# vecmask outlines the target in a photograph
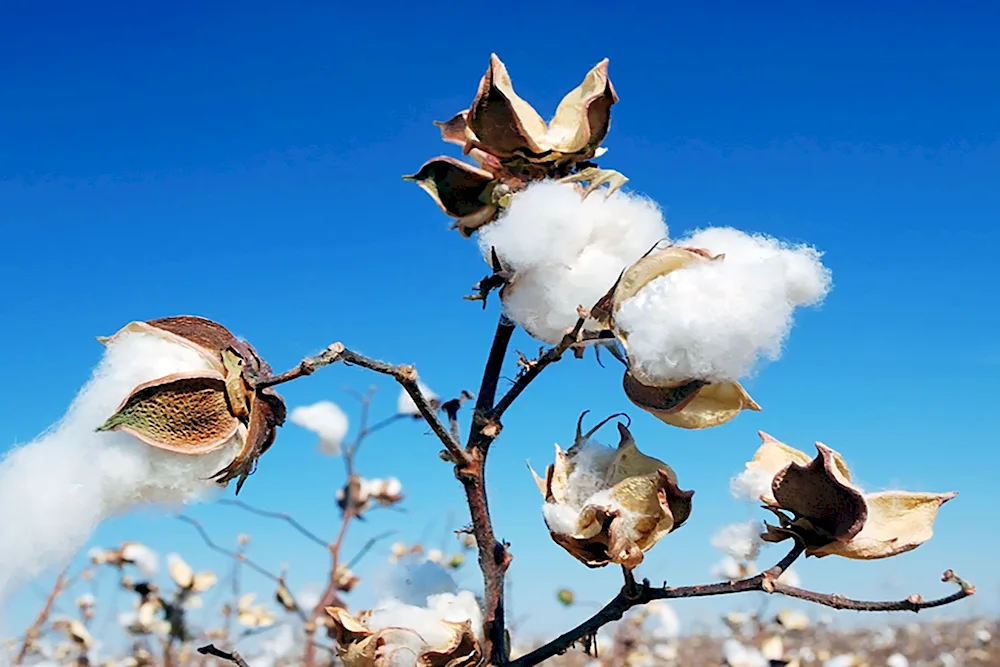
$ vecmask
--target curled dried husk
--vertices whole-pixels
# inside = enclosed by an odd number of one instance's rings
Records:
[[[249,343],[238,339],[222,325],[200,317],[178,316],[128,324],[112,337],[98,339],[107,344],[127,332],[148,333],[195,350],[211,367],[204,371],[173,374],[137,386],[98,430],[128,432],[151,446],[183,454],[196,455],[218,450],[236,437],[243,445],[231,464],[212,477],[221,486],[238,477],[237,494],[259,458],[274,442],[277,427],[285,421],[286,408],[283,400],[272,388],[256,389],[254,378],[271,375],[271,370]]]
[[[499,207],[493,200],[493,194],[498,182],[492,173],[447,156],[441,156],[426,162],[416,174],[404,176],[405,180],[413,181],[433,198],[441,209],[450,216],[456,219],[455,225],[463,234],[468,235],[478,228],[494,219],[498,213]]]
[[[331,627],[338,646],[338,656],[345,667],[390,667],[395,664],[393,660],[393,635],[400,633],[414,633],[412,629],[391,627],[376,631],[370,630],[363,621],[370,614],[364,611],[357,618],[340,607],[327,607],[326,611],[332,619]],[[424,667],[474,667],[483,664],[482,650],[469,621],[455,622],[442,621],[442,625],[447,631],[447,641],[441,646],[429,646],[415,659],[415,664]]]
[[[623,388],[629,400],[667,424],[688,429],[702,429],[718,426],[731,420],[744,410],[760,411],[760,407],[737,381],[709,382],[695,378],[664,379],[652,377],[642,371],[637,361],[629,354],[630,367],[623,376]],[[713,255],[704,249],[670,246],[654,249],[625,270],[616,284],[596,309],[596,317],[612,330],[628,353],[628,332],[615,325],[615,315],[623,303],[637,295],[645,286],[657,278],[692,265],[714,261],[724,261],[724,255]]]
[[[552,539],[588,567],[601,567],[613,562],[634,569],[643,559],[643,554],[669,533],[678,528],[688,519],[691,510],[693,491],[685,491],[678,488],[676,475],[669,465],[639,451],[631,434],[625,425],[619,423],[620,442],[605,469],[596,472],[604,476],[604,490],[610,492],[599,500],[592,498],[581,508],[570,506],[572,476],[577,464],[575,457],[591,433],[581,437],[579,427],[576,444],[566,453],[557,446],[555,462],[547,468],[544,480],[531,470],[546,503],[564,505],[577,512],[575,531],[569,535],[549,528]]]
[[[955,497],[956,493],[921,493],[894,491],[864,494],[852,481],[850,471],[841,454],[820,443],[816,443],[817,455],[813,458],[761,432],[762,444],[746,467],[749,472],[771,476],[770,488],[759,497],[779,518],[779,526],[768,525],[763,539],[776,542],[791,538],[801,540],[806,546],[806,553],[815,556],[837,555],[849,558],[867,560],[885,558],[909,551],[930,539],[939,507]]]

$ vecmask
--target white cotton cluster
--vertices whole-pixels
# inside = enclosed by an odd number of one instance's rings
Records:
[[[772,663],[756,648],[751,646],[747,646],[735,639],[729,637],[723,644],[723,653],[726,667],[768,667]]]
[[[676,641],[680,635],[680,621],[675,609],[663,600],[654,600],[646,605],[646,613],[643,623],[643,635],[653,644],[670,644]]]
[[[364,509],[372,501],[385,505],[390,505],[402,500],[402,483],[395,477],[389,477],[384,479],[376,478],[372,479],[362,478],[358,480],[357,496],[352,498],[353,503],[360,506]],[[346,496],[346,486],[337,490],[336,496],[339,503],[343,503]]]
[[[713,255],[726,254],[722,261],[694,263],[652,280],[632,298],[619,305],[615,323],[627,334],[629,351],[634,363],[648,376],[665,380],[696,378],[712,381],[734,380],[749,374],[760,359],[777,360],[793,322],[793,312],[797,307],[816,304],[824,298],[831,286],[831,272],[820,262],[820,252],[809,246],[790,246],[764,236],[746,234],[731,228],[708,228],[675,243],[679,246],[704,249]]]
[[[573,186],[552,181],[540,181],[516,195],[501,217],[477,232],[483,257],[490,261],[493,248],[506,269],[516,273],[515,281],[505,289],[504,308],[508,316],[536,338],[555,345],[578,319],[577,307],[590,308],[612,287],[624,269],[636,261],[667,236],[667,229],[658,206],[651,200],[619,191],[606,198],[599,191],[583,199]]]
[[[389,600],[382,603],[360,621],[373,632],[384,631],[384,643],[380,655],[392,656],[387,664],[393,667],[416,667],[419,656],[431,650],[440,650],[451,643],[454,630],[445,624],[469,622],[474,633],[481,639],[482,613],[478,602],[471,591],[464,590],[456,594],[446,593],[428,596],[422,606],[403,603],[398,600]]]
[[[544,503],[542,509],[544,521],[551,532],[566,535],[574,535],[578,530],[578,519],[580,511],[587,505],[593,505],[617,509],[621,512],[621,527],[626,536],[637,537],[629,534],[627,529],[633,524],[628,519],[631,513],[623,507],[612,497],[606,482],[608,468],[614,456],[614,450],[598,442],[591,440],[581,444],[573,453],[573,468],[567,480],[567,497],[565,503]]]
[[[458,587],[452,575],[441,563],[429,560],[422,554],[413,554],[400,559],[380,588],[386,601],[394,600],[409,605],[423,605],[429,596],[458,593]]]
[[[711,539],[712,546],[738,561],[751,561],[757,558],[761,544],[762,522],[755,520],[730,524],[717,531]]]
[[[397,401],[397,413],[403,415],[409,415],[415,417],[420,417],[419,411],[411,396],[404,390],[400,391]],[[418,379],[417,385],[424,397],[428,402],[433,403],[440,400],[438,395],[425,384]]]
[[[325,454],[335,456],[340,453],[342,444],[347,433],[349,424],[348,418],[342,409],[335,403],[328,401],[321,401],[310,405],[297,407],[289,413],[289,421],[316,434],[319,438],[319,450]]]
[[[773,480],[773,475],[762,468],[754,466],[746,469],[730,481],[730,492],[736,499],[758,503],[761,497],[770,494]]]
[[[724,555],[717,563],[713,565],[710,571],[713,576],[721,579],[736,580],[757,574],[757,567],[755,562],[738,560],[729,555]]]
[[[242,445],[236,436],[222,448],[204,455],[188,456],[151,447],[125,432],[96,432],[137,385],[174,373],[208,369],[207,361],[192,349],[148,333],[124,332],[110,343],[101,362],[59,423],[33,442],[15,449],[0,464],[0,585],[0,608],[16,587],[51,567],[65,563],[84,544],[98,524],[109,517],[145,504],[179,504],[199,499],[218,487],[207,479],[232,462]]]

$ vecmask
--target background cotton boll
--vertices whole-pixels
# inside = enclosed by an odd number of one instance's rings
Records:
[[[454,593],[459,589],[450,572],[441,565],[418,556],[411,556],[401,560],[391,571],[384,585],[380,587],[384,599],[393,599],[411,605],[423,606],[429,596],[447,593]]]
[[[405,390],[401,390],[397,402],[397,413],[414,416],[419,416],[419,412],[416,405],[410,396]],[[439,396],[434,392],[423,382],[418,380],[418,387],[426,400],[429,402],[439,400]]]
[[[667,603],[661,600],[654,600],[646,605],[646,615],[643,625],[644,631],[653,643],[668,643],[677,639],[680,634],[680,620],[675,610]]]
[[[826,293],[830,284],[830,273],[819,261],[819,254],[809,247],[788,248],[771,239],[723,228],[704,230],[677,244],[689,247],[702,247],[714,254],[725,253],[725,259],[694,264],[655,279],[622,304],[616,316],[616,324],[627,333],[629,351],[640,370],[654,378],[668,380],[698,378],[714,381],[738,379],[749,374],[759,359],[777,359],[793,322],[792,316],[795,306],[818,302]]]
[[[591,307],[611,288],[623,269],[638,259],[668,234],[655,202],[618,191],[607,198],[599,191],[584,199],[574,187],[552,181],[544,181],[532,185],[515,197],[502,217],[479,231],[479,241],[484,257],[489,260],[493,247],[506,268],[515,272],[514,282],[505,290],[504,307],[507,314],[536,338],[555,345],[576,321],[578,306]]]
[[[68,560],[86,542],[95,527],[107,517],[147,503],[177,504],[195,500],[219,488],[206,479],[230,463],[242,446],[237,436],[220,449],[200,456],[188,456],[151,447],[125,432],[96,432],[136,385],[174,373],[207,369],[207,363],[194,349],[145,333],[127,332],[109,344],[102,360],[89,381],[75,399],[62,421],[40,438],[12,451],[0,465],[0,564],[0,606],[20,583]]]
[[[349,423],[348,418],[341,408],[333,402],[327,401],[321,401],[311,405],[297,407],[291,411],[288,418],[291,422],[312,432],[319,436],[319,449],[324,453],[330,455],[336,455],[340,453],[342,443],[348,431]]]
[[[761,522],[753,520],[748,522],[734,523],[726,526],[719,530],[711,539],[711,545],[735,559],[743,561],[756,559],[761,543],[760,534],[764,531]]]

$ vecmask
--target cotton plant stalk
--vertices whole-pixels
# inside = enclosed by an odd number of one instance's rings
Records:
[[[284,402],[274,391],[253,389],[251,372],[267,375],[271,371],[250,346],[220,325],[205,319],[185,316],[133,323],[109,338],[99,339],[107,346],[102,359],[61,420],[34,441],[13,450],[0,464],[0,606],[20,584],[73,557],[103,520],[148,504],[170,506],[204,499],[235,478],[239,486],[274,439],[275,430],[284,420]]]

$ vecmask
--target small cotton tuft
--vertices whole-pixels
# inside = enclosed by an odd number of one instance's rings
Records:
[[[652,280],[632,298],[622,303],[615,322],[628,336],[629,352],[638,368],[652,378],[667,380],[695,378],[712,381],[735,380],[750,374],[759,359],[777,360],[793,323],[793,312],[796,307],[817,304],[831,287],[831,272],[821,264],[819,251],[807,246],[789,246],[763,236],[751,236],[732,228],[709,228],[677,242],[679,246],[705,249],[713,255],[725,253],[723,260],[696,263]]]
[[[733,558],[739,561],[751,561],[757,558],[761,544],[760,534],[764,531],[761,522],[754,520],[746,522],[734,523],[726,526],[719,530],[711,539],[712,546]]]
[[[542,181],[530,185],[516,196],[499,219],[480,229],[478,236],[483,256],[489,261],[493,247],[506,268],[515,272],[515,281],[505,290],[504,309],[508,316],[537,338],[550,343],[557,343],[578,318],[577,306],[590,308],[611,288],[623,270],[643,256],[650,248],[667,236],[667,229],[657,205],[651,200],[619,191],[606,198],[599,191],[584,199],[573,186],[552,181]]]
[[[333,456],[340,454],[343,441],[348,431],[349,422],[347,416],[339,406],[329,401],[321,401],[310,405],[297,407],[291,411],[288,418],[291,422],[316,434],[319,438],[319,448],[323,453]]]
[[[199,354],[186,346],[143,332],[126,332],[108,344],[105,354],[89,382],[84,386],[61,421],[35,441],[13,450],[0,464],[0,592],[0,606],[18,586],[48,568],[68,561],[84,544],[98,524],[109,517],[146,504],[176,505],[200,499],[219,488],[207,479],[232,462],[242,445],[236,436],[219,450],[202,455],[188,456],[151,447],[125,432],[96,432],[137,385],[178,372],[208,370],[208,362]]]
[[[628,514],[611,495],[610,490],[606,488],[606,479],[607,469],[614,456],[614,449],[592,440],[581,444],[573,453],[573,467],[567,480],[566,501],[562,503],[544,503],[542,507],[543,517],[550,532],[567,535],[574,535],[578,530],[578,519],[580,511],[588,504],[616,509],[622,512],[621,526],[628,532]]]
[[[757,467],[753,467],[745,470],[730,481],[730,492],[737,499],[754,502],[758,502],[761,497],[770,493],[773,480],[773,475]]]
[[[404,415],[419,416],[419,410],[411,397],[405,390],[401,390],[397,402],[397,412]],[[439,400],[439,396],[434,392],[423,382],[418,380],[417,385],[425,399],[429,402],[433,402]]]

